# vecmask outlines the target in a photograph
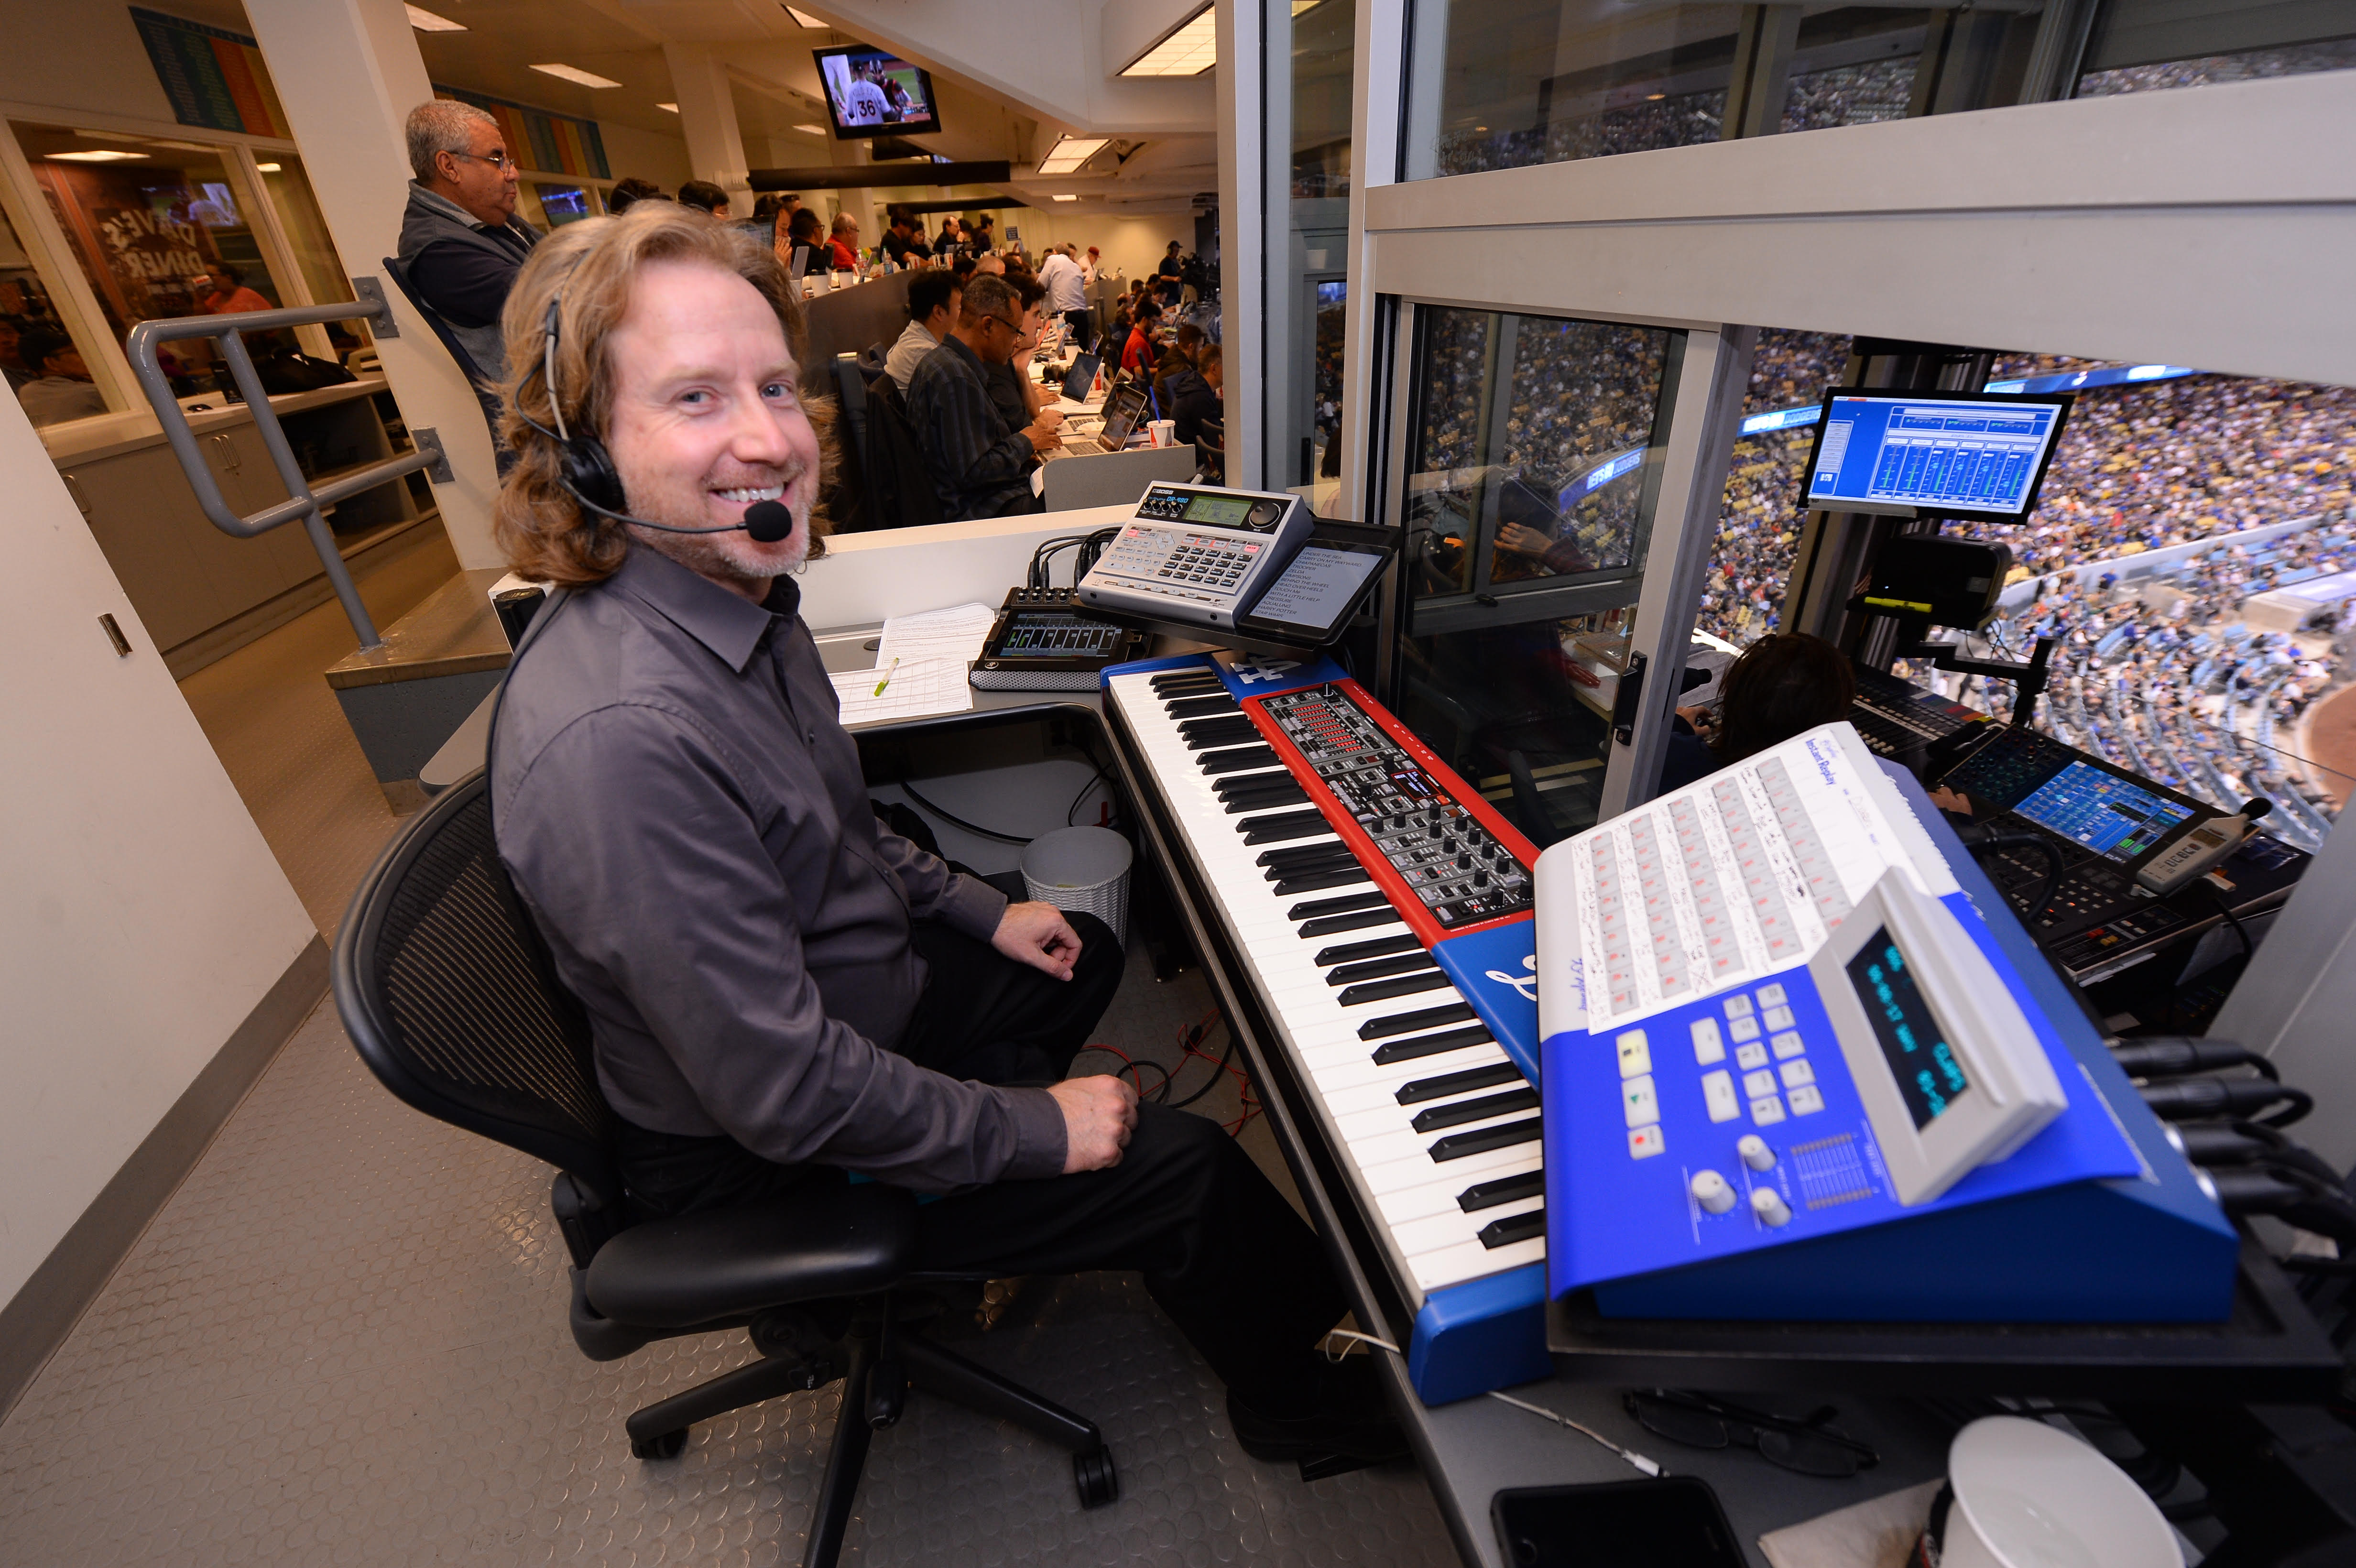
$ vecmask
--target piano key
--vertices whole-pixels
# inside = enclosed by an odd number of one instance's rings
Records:
[[[1280,785],[1298,787],[1297,782],[1289,771],[1280,767],[1255,772],[1224,775],[1210,782],[1210,786],[1220,798],[1230,798],[1237,795],[1274,788]]]
[[[1189,750],[1199,751],[1227,745],[1245,743],[1258,738],[1259,732],[1248,718],[1238,716],[1197,719],[1180,724],[1179,734]]]
[[[1545,1214],[1542,1206],[1519,1214],[1500,1219],[1483,1226],[1477,1235],[1484,1247],[1494,1249],[1543,1236]]]
[[[1345,1005],[1389,999],[1453,986],[1445,975],[1435,967],[1428,971],[1351,985],[1340,990],[1339,999]]]
[[[1277,881],[1274,888],[1281,897],[1296,893],[1345,886],[1372,880],[1371,874],[1362,867],[1354,865],[1347,869],[1314,873]]]
[[[1387,1041],[1371,1053],[1374,1060],[1383,1062],[1403,1061],[1457,1051],[1493,1042],[1493,1037],[1484,1026],[1476,1025],[1470,1028],[1447,1030],[1433,1034]]]
[[[1210,774],[1236,772],[1249,768],[1262,768],[1277,761],[1276,752],[1264,744],[1204,753],[1199,758],[1200,772]]]
[[[1545,1180],[1543,1169],[1534,1169],[1515,1175],[1482,1181],[1465,1189],[1457,1200],[1462,1210],[1470,1213],[1522,1199],[1544,1194]]]
[[[1220,714],[1240,714],[1241,709],[1235,699],[1223,692],[1215,697],[1190,697],[1165,702],[1165,712],[1169,717],[1177,720]]]
[[[1477,1240],[1472,1240],[1429,1253],[1408,1257],[1408,1268],[1420,1287],[1430,1291],[1458,1281],[1497,1273],[1544,1261],[1545,1244],[1542,1237],[1495,1249],[1487,1249]]]
[[[1255,818],[1237,825],[1246,844],[1252,845],[1279,842],[1317,835],[1330,835],[1332,830],[1321,813],[1313,809],[1285,813]]]
[[[1286,912],[1286,918],[1292,921],[1312,920],[1323,916],[1349,913],[1377,909],[1391,910],[1387,898],[1379,892],[1344,895],[1329,899],[1307,901],[1295,905]],[[1420,946],[1414,937],[1408,936],[1405,940]],[[1317,961],[1323,962],[1322,954]]]
[[[1329,985],[1339,987],[1360,981],[1411,973],[1435,967],[1435,962],[1419,944],[1413,944],[1413,950],[1393,956],[1374,958],[1342,965],[1327,972],[1325,978]]]
[[[1431,1106],[1415,1115],[1409,1124],[1417,1132],[1430,1132],[1537,1107],[1539,1099],[1535,1090],[1525,1087],[1482,1098]]]
[[[1254,865],[1266,868],[1309,867],[1334,861],[1356,862],[1356,857],[1339,840],[1329,836],[1314,842],[1289,844],[1261,850],[1252,857]]]
[[[1386,908],[1381,910],[1368,910],[1362,912],[1331,915],[1310,920],[1301,925],[1299,934],[1306,939],[1398,923],[1396,913]]]
[[[1412,1257],[1419,1253],[1437,1252],[1462,1243],[1468,1221],[1461,1212],[1443,1211],[1426,1218],[1394,1225],[1396,1241]],[[1475,1241],[1491,1226],[1518,1222],[1523,1215],[1517,1214],[1492,1219],[1487,1225],[1473,1232]],[[1542,1213],[1542,1209],[1531,1208],[1526,1211]]]
[[[1472,1021],[1476,1016],[1470,1005],[1459,1002],[1369,1019],[1359,1028],[1361,1040],[1374,1040],[1451,1024]]]
[[[1538,1117],[1504,1125],[1453,1134],[1438,1141],[1430,1152],[1434,1161],[1445,1161],[1462,1158],[1472,1154],[1494,1150],[1517,1143],[1535,1141],[1541,1136],[1542,1126]]]
[[[1151,676],[1149,679],[1150,688],[1157,696],[1174,688],[1206,685],[1226,692],[1227,688],[1215,673],[1198,667],[1190,669],[1171,670]]]
[[[1417,937],[1410,933],[1402,935],[1376,938],[1322,949],[1313,956],[1316,965],[1341,964],[1388,955],[1424,954],[1425,950]],[[1361,899],[1378,895],[1355,895]]]
[[[1295,788],[1288,791],[1272,791],[1237,797],[1222,804],[1222,810],[1229,816],[1265,811],[1272,808],[1306,803],[1309,798],[1304,793]]]
[[[1519,1069],[1509,1061],[1503,1064],[1462,1070],[1432,1077],[1411,1081],[1397,1092],[1397,1102],[1403,1106],[1443,1098],[1475,1090],[1522,1082]]]

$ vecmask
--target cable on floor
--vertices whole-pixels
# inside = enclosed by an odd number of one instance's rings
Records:
[[[904,780],[898,782],[897,787],[916,805],[946,822],[965,831],[985,837],[1014,845],[1029,845],[1033,838],[1009,835],[971,823],[943,809],[918,792],[911,784]]]
[[[1496,1391],[1489,1391],[1488,1397],[1541,1417],[1577,1433],[1605,1447],[1649,1478],[1665,1475],[1665,1467],[1649,1457],[1623,1446],[1582,1424],[1541,1406]],[[1337,1353],[1331,1347],[1333,1340],[1356,1341],[1391,1352],[1395,1356],[1403,1354],[1396,1344],[1375,1336],[1355,1330],[1337,1328],[1329,1331],[1321,1342],[1321,1348],[1329,1360],[1338,1363],[1346,1350]]]

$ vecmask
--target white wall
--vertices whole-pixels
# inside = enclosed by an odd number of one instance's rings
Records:
[[[0,1302],[11,1297],[316,933],[136,617],[30,425],[13,400],[0,400],[0,477],[11,502],[0,514],[0,719],[8,787],[0,835],[0,990],[7,1013],[0,1032]],[[119,658],[95,619],[114,614],[134,649]]]
[[[1194,222],[1190,211],[1130,216],[1080,211],[1066,216],[1050,208],[1003,209],[996,214],[1001,229],[1011,224],[1020,228],[1024,249],[1036,256],[1047,244],[1075,243],[1084,254],[1089,244],[1100,248],[1100,263],[1107,271],[1119,266],[1130,280],[1150,275],[1159,264],[1171,240],[1178,240],[1185,252],[1194,251]]]
[[[612,176],[616,180],[633,176],[650,180],[667,192],[675,193],[680,185],[692,177],[684,137],[660,135],[619,123],[599,122],[599,129]]]

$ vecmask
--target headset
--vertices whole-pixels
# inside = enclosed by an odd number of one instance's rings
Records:
[[[684,528],[661,524],[631,516],[621,509],[626,500],[623,483],[601,438],[588,432],[574,437],[567,429],[556,379],[556,360],[563,292],[561,287],[549,303],[543,323],[544,349],[541,369],[557,428],[552,432],[517,409],[519,419],[558,445],[561,483],[583,508],[600,517],[629,525],[673,534],[707,535],[744,530],[756,542],[778,542],[791,536],[795,520],[789,509],[779,500],[762,500],[747,507],[741,524],[702,528]]]

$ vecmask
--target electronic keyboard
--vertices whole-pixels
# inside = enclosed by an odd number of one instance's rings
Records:
[[[1420,1395],[1434,1403],[1547,1374],[1543,1345],[1544,1174],[1538,1097],[1526,1067],[1537,1047],[1531,845],[1364,690],[1326,662],[1264,667],[1187,656],[1105,671],[1107,715],[1141,775],[1238,965],[1237,990],[1250,992],[1271,1028],[1263,1050],[1281,1057],[1292,1121],[1323,1141],[1366,1235],[1415,1326],[1408,1369]]]

